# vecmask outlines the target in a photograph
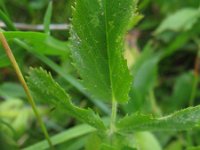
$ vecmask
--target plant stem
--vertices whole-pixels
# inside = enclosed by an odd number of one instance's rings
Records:
[[[112,108],[111,117],[110,126],[109,135],[111,143],[112,143],[112,138],[113,134],[115,131],[115,126],[117,111],[117,103],[115,99],[113,97],[112,102]]]
[[[32,97],[29,89],[24,78],[20,69],[13,54],[11,49],[10,48],[4,35],[1,31],[0,34],[0,40],[4,49],[16,73],[19,80],[23,87],[28,99],[28,101],[32,107],[32,108],[39,123],[44,134],[46,139],[49,144],[49,145],[53,150],[53,146],[48,134],[47,130],[37,109],[36,106],[36,105]]]

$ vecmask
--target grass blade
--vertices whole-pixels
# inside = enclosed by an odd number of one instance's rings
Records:
[[[84,125],[80,125],[72,128],[68,130],[51,137],[52,143],[53,145],[57,145],[70,140],[87,134],[92,132],[96,131],[96,129],[88,125],[82,124]],[[39,149],[41,150],[49,148],[48,143],[44,140],[31,146],[23,149],[24,150],[34,150]]]
[[[52,5],[52,1],[50,1],[46,11],[44,19],[44,24],[43,22],[44,26],[44,29],[45,33],[50,34],[50,26],[52,14],[52,8],[53,10]]]

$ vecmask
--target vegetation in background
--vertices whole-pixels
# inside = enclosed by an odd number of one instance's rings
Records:
[[[200,146],[199,125],[200,121],[199,90],[200,38],[200,5],[199,0],[190,1],[172,0],[166,1],[160,0],[156,1],[148,0],[139,1],[131,0],[100,1],[96,0],[61,0],[57,1],[39,0],[34,1],[22,0],[0,0],[0,21],[1,31],[9,43],[10,47],[31,91],[39,116],[35,115],[23,89],[19,82],[3,47],[0,47],[0,149],[25,149],[29,150],[38,149],[50,149],[42,131],[47,130],[53,145],[54,149],[62,149],[77,150],[81,149],[92,150],[138,150],[162,150],[180,150],[184,149],[191,150],[198,150]],[[40,128],[41,123],[37,117],[41,117],[45,125],[45,129]]]

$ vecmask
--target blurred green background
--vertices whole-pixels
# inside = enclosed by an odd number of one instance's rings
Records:
[[[133,22],[125,39],[125,49],[124,54],[127,59],[129,68],[133,76],[133,82],[131,90],[129,103],[120,107],[120,115],[140,111],[147,114],[151,113],[156,116],[166,115],[177,110],[190,106],[199,104],[200,100],[199,84],[200,54],[200,0],[170,0],[166,1],[162,0],[140,0],[138,5]],[[109,115],[110,111],[110,104],[98,103],[89,96],[79,84],[79,75],[73,66],[73,62],[70,57],[69,28],[70,28],[71,8],[74,4],[74,0],[53,0],[52,9],[47,10],[50,0],[0,0],[0,23],[1,29],[6,30],[5,35],[9,42],[22,71],[25,76],[28,74],[30,66],[35,67],[41,66],[52,73],[57,82],[72,96],[73,102],[81,107],[90,107],[99,113],[103,116]],[[44,139],[43,135],[30,106],[27,101],[26,96],[8,60],[2,47],[0,47],[0,150],[20,149],[31,145]],[[152,138],[157,141],[164,150],[180,150],[200,145],[200,133],[198,129],[197,130],[188,132],[166,132],[146,133],[141,135],[142,145],[148,144],[148,138]],[[49,132],[52,136],[65,131],[79,124],[75,119],[70,117],[64,112],[47,104],[43,101],[36,100],[37,105]],[[61,141],[55,149],[84,149],[84,145],[90,137],[86,135],[67,141]],[[55,25],[55,28],[49,31],[48,24]],[[38,30],[38,25],[47,27],[42,30]],[[62,25],[62,29],[57,29]]]

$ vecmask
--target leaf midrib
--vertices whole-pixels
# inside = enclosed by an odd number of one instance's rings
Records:
[[[110,86],[111,90],[111,95],[112,101],[115,101],[115,97],[113,89],[113,83],[111,69],[111,65],[109,59],[110,61],[110,54],[109,56],[110,48],[109,42],[108,39],[109,34],[108,36],[108,31],[107,16],[107,6],[106,8],[107,4],[107,0],[105,0],[104,11],[105,26],[106,38],[106,50],[108,58],[108,62],[109,76],[110,82],[111,86],[110,84],[111,88]]]
[[[97,71],[100,78],[102,82],[103,81],[104,81],[104,77],[102,77],[101,72],[99,69],[98,64],[96,60],[96,59],[93,58],[95,57],[90,57],[90,58],[97,67],[95,67],[96,73]],[[88,32],[90,30],[90,28],[89,24],[85,24],[87,28]],[[89,53],[93,53],[91,51],[91,47],[89,47],[87,46],[89,51],[91,52]],[[103,82],[101,83],[106,87],[107,86],[105,82]],[[97,49],[99,48],[95,45],[92,45]],[[95,42],[93,38],[92,40],[94,42]],[[87,7],[84,8],[87,10]],[[90,32],[87,33],[91,34],[90,33]]]

